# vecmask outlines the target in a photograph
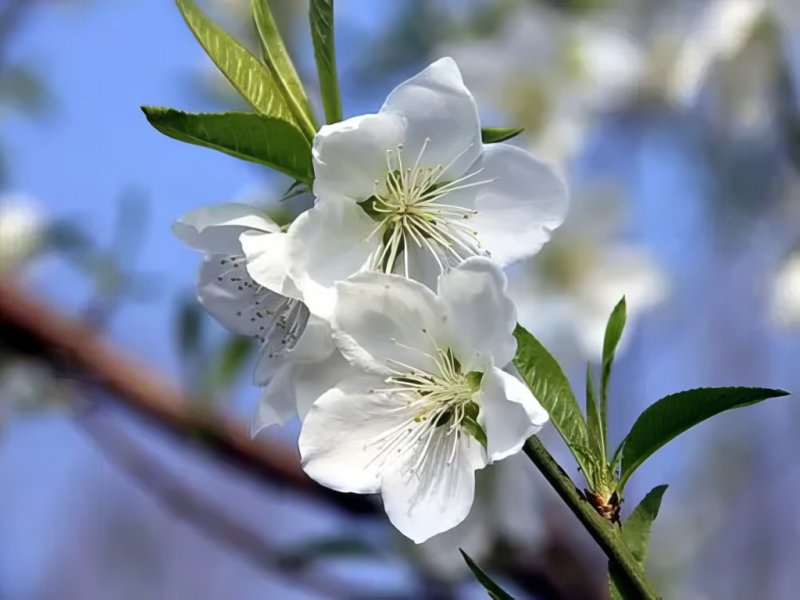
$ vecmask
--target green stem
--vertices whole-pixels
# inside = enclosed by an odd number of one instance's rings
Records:
[[[586,501],[571,479],[551,456],[537,437],[533,436],[526,441],[524,450],[527,455],[580,521],[613,564],[617,566],[629,582],[631,590],[637,594],[637,598],[645,600],[658,600],[658,596],[648,579],[643,569],[637,562],[623,541],[617,528],[598,514],[596,510]]]

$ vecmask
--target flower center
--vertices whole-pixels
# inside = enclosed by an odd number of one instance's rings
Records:
[[[451,181],[443,181],[443,177],[451,165],[468,150],[469,146],[447,165],[421,166],[422,157],[431,139],[427,137],[413,165],[403,165],[403,145],[388,151],[386,157],[387,169],[384,181],[376,180],[374,196],[361,206],[379,223],[369,236],[381,235],[381,242],[371,258],[370,268],[391,273],[402,253],[405,276],[409,275],[408,250],[413,245],[432,254],[441,272],[482,251],[477,233],[464,222],[477,213],[475,209],[442,201],[454,192],[486,184],[492,180],[475,181],[481,168]]]
[[[235,314],[240,323],[239,332],[251,335],[258,343],[266,345],[266,351],[269,358],[274,358],[293,348],[304,331],[309,318],[308,308],[299,300],[284,296],[260,285],[251,278],[246,269],[246,257],[234,255],[220,259],[220,265],[224,268],[218,273],[217,281],[233,295],[236,306]]]
[[[485,447],[487,437],[477,420],[480,407],[473,398],[480,387],[481,372],[464,372],[450,349],[438,349],[433,357],[436,366],[433,373],[420,370],[395,360],[388,360],[389,367],[395,372],[385,380],[388,387],[370,390],[371,393],[382,393],[396,396],[401,405],[390,411],[403,413],[406,418],[399,424],[376,437],[371,443],[379,445],[375,460],[399,460],[403,462],[408,473],[413,474],[421,470],[432,455],[438,460],[445,458],[449,466],[457,456],[457,450],[464,434],[470,435]]]

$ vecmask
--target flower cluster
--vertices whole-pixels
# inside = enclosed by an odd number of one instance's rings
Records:
[[[526,386],[506,370],[515,355],[516,310],[507,293],[503,268],[535,254],[562,222],[568,205],[565,185],[552,169],[525,150],[505,144],[483,144],[476,105],[453,60],[444,57],[393,90],[379,112],[323,126],[312,140],[314,206],[283,228],[252,206],[228,204],[199,209],[175,223],[175,233],[205,255],[198,286],[199,301],[218,321],[235,332],[255,338],[262,345],[253,380],[265,390],[253,431],[299,414],[302,424],[299,442],[304,470],[322,484],[344,492],[381,493],[387,514],[398,530],[419,543],[464,520],[473,502],[475,470],[520,451],[525,439],[539,430],[549,417]]]

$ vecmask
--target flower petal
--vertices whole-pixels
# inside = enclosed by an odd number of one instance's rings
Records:
[[[294,381],[295,373],[295,365],[290,362],[284,361],[276,369],[260,400],[256,415],[251,426],[251,436],[255,437],[261,430],[273,425],[283,425],[291,419],[297,412],[297,406]]]
[[[298,216],[288,231],[286,254],[289,273],[300,291],[304,301],[313,314],[325,319],[330,318],[335,300],[335,283],[366,268],[370,255],[378,248],[379,236],[368,237],[377,225],[357,204],[341,200],[320,200],[316,206]]]
[[[318,198],[337,199],[348,198],[361,201],[373,196],[376,180],[383,181],[387,172],[387,150],[396,149],[403,140],[406,121],[398,114],[372,114],[354,117],[338,123],[323,126],[314,138],[313,147],[313,157],[315,176],[313,191]]]
[[[506,277],[497,265],[485,257],[472,257],[439,278],[439,296],[447,308],[451,346],[465,370],[475,370],[484,357],[492,357],[494,365],[505,366],[514,358],[517,346],[513,333],[517,320],[515,306],[506,293]]]
[[[299,297],[299,292],[288,274],[286,255],[287,234],[282,232],[268,233],[253,230],[249,230],[242,233],[239,237],[242,250],[247,259],[247,271],[254,281],[271,290],[286,296]]]
[[[252,206],[239,203],[228,203],[204,207],[186,214],[173,224],[173,231],[180,239],[193,248],[210,253],[240,255],[242,251],[239,242],[239,235],[245,230],[255,230],[265,232],[275,232],[281,229],[266,214]]]
[[[373,493],[379,491],[382,462],[380,438],[405,420],[405,412],[395,410],[398,406],[398,399],[371,390],[384,385],[380,377],[362,375],[346,379],[327,391],[314,402],[304,419],[298,442],[303,468],[308,475],[323,485],[342,492]]]
[[[384,474],[381,486],[384,507],[391,522],[399,531],[417,543],[421,543],[435,535],[453,528],[464,520],[472,507],[475,488],[475,470],[483,468],[487,464],[486,455],[480,443],[468,435],[460,434],[452,461],[449,460],[453,449],[453,436],[445,436],[446,427],[439,427],[427,450],[427,457],[418,471],[410,473],[409,468],[417,458],[414,452],[405,464],[397,464]]]
[[[568,206],[567,186],[551,167],[542,162],[529,152],[506,144],[484,145],[483,157],[476,167],[482,169],[479,178],[490,182],[478,187],[474,207],[478,212],[469,219],[469,224],[477,233],[478,240],[501,267],[533,255],[550,239],[551,232],[563,223]]]
[[[297,412],[301,420],[305,418],[315,401],[326,392],[348,377],[352,377],[357,374],[339,351],[331,353],[329,357],[322,361],[314,363],[296,363],[294,369],[294,394],[296,402]]]
[[[421,166],[431,168],[438,166],[448,167],[442,176],[442,181],[448,181],[460,176],[480,156],[481,150],[480,124],[475,100],[464,84],[456,63],[447,56],[435,62],[418,74],[397,86],[390,94],[381,109],[380,113],[399,113],[407,119],[407,127],[403,144],[403,158],[405,163],[414,164],[418,159]]]
[[[252,426],[252,435],[271,425],[282,425],[297,414],[302,421],[312,405],[319,397],[353,372],[350,366],[338,352],[332,353],[326,359],[311,363],[302,363],[286,358],[278,362],[260,400],[258,410]]]
[[[431,373],[438,371],[434,357],[436,353],[436,342],[443,339],[444,313],[443,307],[433,292],[420,283],[394,275],[366,271],[338,284],[336,308],[333,315],[334,339],[346,358],[359,368],[379,373],[388,374],[399,369],[405,372],[415,369]]]
[[[260,328],[265,325],[265,319],[256,316],[257,304],[271,304],[282,301],[283,296],[261,288],[250,279],[246,271],[243,258],[232,258],[226,255],[208,254],[202,263],[197,287],[198,299],[205,309],[221,324],[232,331],[241,335],[254,336],[259,334]]]
[[[495,367],[484,372],[478,399],[481,409],[479,420],[486,434],[487,440],[487,451],[492,461],[500,460],[520,451],[526,439],[539,431],[549,418],[548,414],[525,385],[515,377]]]

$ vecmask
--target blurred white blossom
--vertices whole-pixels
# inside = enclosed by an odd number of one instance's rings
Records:
[[[6,272],[22,265],[31,258],[42,248],[45,241],[45,224],[44,219],[31,198],[18,194],[0,195],[0,273]]]
[[[562,359],[600,360],[606,322],[612,309],[622,296],[627,296],[628,322],[619,351],[623,350],[638,317],[651,310],[666,298],[670,287],[667,275],[646,247],[618,240],[623,216],[616,197],[599,188],[590,192],[577,203],[567,224],[536,260],[530,260],[509,271],[509,294],[517,305],[519,322],[542,340],[547,347]]]
[[[791,254],[780,266],[772,278],[770,289],[770,315],[774,323],[781,327],[794,329],[800,327],[800,250]]]

